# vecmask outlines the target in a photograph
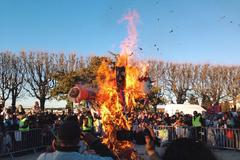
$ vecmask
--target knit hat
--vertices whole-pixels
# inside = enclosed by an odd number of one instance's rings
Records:
[[[66,145],[71,145],[78,144],[80,139],[80,129],[77,123],[78,122],[72,121],[65,121],[59,128],[57,134],[57,141],[61,143],[68,144]]]

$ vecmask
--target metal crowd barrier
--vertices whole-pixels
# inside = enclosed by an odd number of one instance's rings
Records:
[[[206,133],[207,137],[207,144],[212,147],[222,149],[229,149],[240,150],[240,129],[231,129],[213,128],[205,128]]]
[[[180,138],[189,138],[193,139],[197,141],[200,141],[208,145],[210,148],[223,149],[240,150],[240,129],[225,129],[221,128],[203,127],[196,128],[192,127],[184,127],[186,126],[179,127],[167,126],[164,126],[160,127],[156,127],[154,128],[154,132],[156,136],[160,141],[162,146],[169,143],[174,140]]]
[[[159,127],[155,127],[154,130],[156,136],[160,141],[162,146],[166,145],[172,141],[179,138],[191,138],[197,141],[201,141],[207,144],[209,147],[221,149],[229,149],[240,150],[240,129],[233,129],[213,128],[209,127],[207,128],[201,127],[197,128],[191,127],[184,127],[163,126]],[[4,139],[11,142],[11,146],[4,146],[3,141],[3,136],[0,135],[0,157],[10,155],[12,160],[17,152],[32,151],[35,153],[37,149],[45,147],[51,144],[52,138],[53,140],[53,135],[50,128],[46,128],[44,129],[32,129],[28,132],[12,131],[8,131]]]
[[[21,152],[28,151],[32,151],[36,154],[36,150],[47,146],[50,145],[53,138],[53,136],[51,133],[50,129],[32,129],[29,131],[24,132],[18,131],[10,131],[6,132],[6,134],[1,136],[0,145],[0,157],[6,156],[10,156],[12,160],[13,158],[14,160],[14,154]],[[10,145],[5,145],[4,142],[10,142]],[[3,137],[5,137],[5,140],[2,139],[4,139]]]

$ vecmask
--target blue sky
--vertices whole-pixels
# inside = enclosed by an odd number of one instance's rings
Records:
[[[18,0],[0,0],[0,51],[11,50],[9,51],[18,52],[22,50],[30,51],[37,51],[62,52],[66,53],[75,52],[82,56],[95,55],[108,55],[107,51],[118,52],[121,41],[127,36],[126,23],[118,23],[119,19],[128,11],[134,9],[139,13],[140,19],[137,27],[138,33],[138,44],[143,50],[136,50],[141,58],[148,59],[157,59],[180,62],[233,64],[239,64],[240,54],[240,0],[85,0]]]
[[[240,54],[240,0],[84,0],[0,0],[0,51],[4,51],[9,50],[17,53],[22,50],[29,51],[46,51],[59,53],[63,52],[67,54],[71,52],[75,52],[79,55],[83,56],[96,55],[108,55],[108,51],[119,52],[121,42],[127,35],[126,23],[119,23],[119,19],[130,10],[135,10],[139,13],[140,19],[137,27],[138,33],[138,44],[143,50],[136,50],[138,56],[144,59],[155,59],[178,62],[206,63],[223,64],[239,64]],[[18,102],[26,106],[33,105],[34,99],[25,97]],[[47,102],[47,106],[64,106],[64,102]]]

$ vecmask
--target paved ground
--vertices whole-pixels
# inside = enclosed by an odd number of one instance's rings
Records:
[[[218,159],[219,160],[239,160],[240,158],[240,151],[217,150],[213,150],[216,155]],[[41,152],[39,152],[35,154],[32,152],[30,152],[30,153],[22,155],[16,156],[13,158],[16,160],[36,160],[40,153]],[[136,148],[139,154],[144,160],[148,160],[148,158],[145,154],[144,146],[139,146],[139,144]],[[160,148],[157,148],[157,150],[161,155],[164,151],[164,150]],[[4,158],[0,158],[2,160],[11,160],[11,158],[10,157],[6,157]]]
[[[223,150],[213,150],[213,151],[215,154],[218,160],[239,160],[240,158],[240,151]],[[138,146],[136,147],[137,149],[139,154],[144,160],[148,160],[148,158],[146,154],[145,153],[144,146]],[[155,149],[157,150],[160,155],[162,155],[164,153],[164,149],[160,148]]]
[[[240,158],[240,151],[227,151],[219,150],[215,150],[214,152],[216,155],[218,159],[219,160],[239,160]]]

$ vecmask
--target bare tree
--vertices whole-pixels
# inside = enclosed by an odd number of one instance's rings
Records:
[[[208,91],[211,97],[213,102],[215,103],[219,103],[220,100],[226,97],[226,92],[224,92],[225,90],[227,78],[227,70],[225,66],[222,66],[219,65],[215,66],[211,66],[209,72],[208,70],[208,75],[210,83]]]
[[[10,64],[11,54],[8,52],[6,52],[2,53],[4,52],[0,53],[0,90],[3,108],[5,106],[5,102],[9,97],[10,93],[9,86],[9,82],[10,76],[9,78],[10,72]]]
[[[201,103],[202,107],[207,108],[215,103],[218,103],[225,98],[228,97],[228,93],[226,90],[227,86],[228,88],[228,77],[230,73],[229,67],[225,66],[204,64],[205,65],[195,65],[195,75],[193,88],[194,92],[202,102]]]
[[[148,62],[149,66],[149,75],[154,82],[156,87],[160,87],[160,89],[163,85],[163,82],[165,70],[165,63],[162,61],[150,61]]]
[[[20,94],[23,88],[24,80],[25,69],[24,68],[22,59],[14,54],[12,54],[11,57],[10,62],[10,66],[9,71],[10,69],[9,87],[10,93],[11,91],[12,107],[13,111],[15,111],[16,105],[16,101]]]
[[[191,64],[181,64],[167,63],[166,66],[166,70],[164,79],[166,84],[165,89],[168,93],[168,94],[174,96],[171,98],[176,97],[176,102],[179,104],[183,104],[187,99],[187,94],[192,88],[192,83],[193,73],[192,68],[193,70],[193,65]]]
[[[234,107],[236,110],[236,101],[238,96],[240,92],[240,67],[238,66],[231,66],[227,68],[227,73],[226,88],[225,86],[227,97],[228,95],[229,100],[232,100],[233,102]]]
[[[56,70],[56,64],[54,64],[55,59],[55,55],[41,52],[39,53],[31,53],[27,55],[24,51],[21,55],[22,59],[23,59],[24,65],[26,72],[25,76],[25,80],[28,85],[25,89],[32,97],[36,97],[40,102],[40,106],[43,111],[45,107],[45,101],[51,98],[50,92],[51,90],[55,85],[55,81],[53,78],[53,74]]]
[[[210,83],[208,75],[209,70],[210,66],[209,64],[206,64],[202,65],[195,65],[194,74],[194,82],[193,87],[194,93],[199,97],[197,98],[201,99],[201,105],[205,108],[207,108],[212,103],[211,100],[209,93],[209,89],[211,84]]]

